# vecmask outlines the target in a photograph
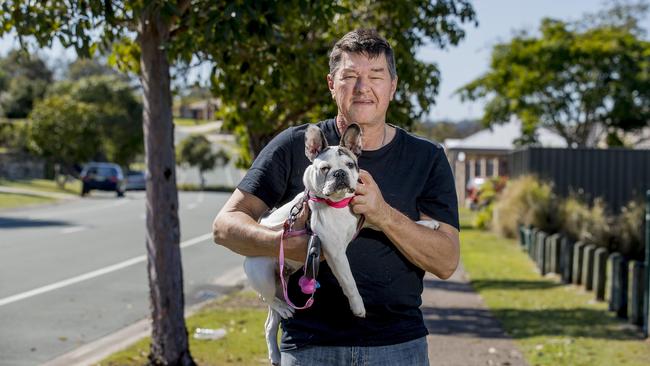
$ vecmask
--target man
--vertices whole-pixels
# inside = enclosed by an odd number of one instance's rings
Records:
[[[359,159],[361,171],[355,197],[350,204],[354,213],[365,215],[365,221],[381,231],[364,229],[348,247],[347,254],[352,271],[367,311],[366,318],[354,317],[348,303],[326,262],[322,263],[318,279],[321,284],[312,307],[295,313],[294,317],[282,322],[282,365],[343,365],[360,364],[377,365],[428,365],[426,337],[427,332],[420,310],[424,272],[428,271],[443,279],[450,277],[458,265],[459,249],[457,200],[451,170],[442,148],[438,145],[412,135],[386,122],[386,112],[398,86],[393,53],[390,45],[373,30],[356,30],[345,35],[331,50],[327,85],[339,109],[336,118],[318,122],[330,145],[337,145],[348,123],[358,123],[363,131],[363,151]],[[286,129],[266,146],[214,222],[214,241],[246,256],[277,256],[281,233],[257,224],[259,218],[272,207],[278,207],[303,190],[302,175],[309,162],[304,154],[304,134],[307,125]],[[296,237],[285,240],[285,256],[297,260],[305,260],[307,237]],[[301,299],[297,281],[300,271],[289,281],[290,299]],[[432,220],[440,222],[439,230],[416,224],[417,220]]]

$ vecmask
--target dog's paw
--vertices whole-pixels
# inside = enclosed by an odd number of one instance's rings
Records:
[[[434,220],[419,220],[421,221],[417,221],[416,223],[430,228],[434,230],[438,230],[440,226],[440,224],[438,221]]]
[[[351,309],[354,315],[358,317],[365,318],[366,314],[366,311],[364,305],[362,301],[352,301],[350,305],[351,305]]]
[[[285,302],[276,298],[275,298],[271,304],[269,306],[274,310],[284,319],[290,318],[293,317],[294,311],[296,310],[291,307]]]

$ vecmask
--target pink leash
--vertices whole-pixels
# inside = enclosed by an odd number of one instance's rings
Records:
[[[290,237],[300,236],[306,234],[307,230],[305,229],[297,231],[290,231],[289,225],[287,220],[284,225],[284,231],[280,241],[279,263],[280,269],[280,275],[284,298],[287,303],[293,308],[299,310],[307,309],[312,306],[314,301],[315,287],[311,293],[310,297],[302,307],[299,307],[293,304],[289,298],[287,289],[287,285],[284,277],[284,247],[283,243],[285,237],[289,238]],[[306,271],[306,267],[304,270]]]

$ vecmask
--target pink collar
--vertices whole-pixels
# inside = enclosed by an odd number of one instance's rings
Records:
[[[309,194],[309,200],[315,202],[325,203],[329,206],[335,208],[342,208],[347,207],[350,202],[354,197],[354,196],[349,197],[344,199],[340,201],[333,201],[329,199],[322,198],[314,196],[311,194]]]

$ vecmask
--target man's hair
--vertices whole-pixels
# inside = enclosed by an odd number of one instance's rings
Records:
[[[393,50],[387,41],[379,35],[377,31],[373,29],[358,29],[348,33],[344,36],[335,44],[330,53],[329,66],[331,75],[335,74],[339,67],[343,52],[364,54],[371,58],[376,58],[383,54],[386,59],[390,75],[393,80],[397,77]]]

